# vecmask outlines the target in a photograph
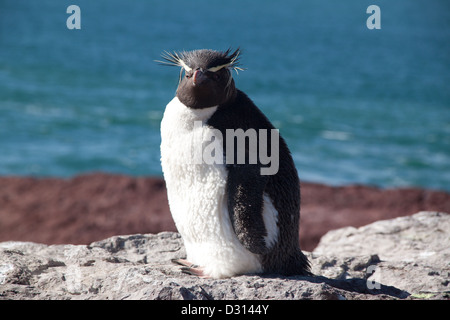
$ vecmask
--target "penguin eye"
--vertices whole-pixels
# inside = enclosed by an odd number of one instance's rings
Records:
[[[214,72],[213,74],[213,78],[216,80],[220,80],[221,78],[221,76],[219,72]]]

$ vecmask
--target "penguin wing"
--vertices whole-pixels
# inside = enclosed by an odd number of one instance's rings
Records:
[[[227,200],[230,218],[234,231],[242,245],[251,252],[257,254],[265,254],[268,250],[264,237],[268,235],[263,218],[263,211],[264,203],[263,196],[268,177],[260,175],[260,167],[256,165],[233,165],[228,168],[227,189]]]

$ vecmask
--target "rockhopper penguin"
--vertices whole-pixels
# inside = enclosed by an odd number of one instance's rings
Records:
[[[284,140],[278,136],[276,149],[270,143],[275,128],[244,92],[236,89],[231,70],[244,70],[239,67],[239,49],[233,52],[229,49],[224,52],[204,49],[194,51],[174,53],[165,52],[162,56],[166,60],[158,62],[181,67],[179,82],[175,97],[166,107],[161,124],[161,162],[167,189],[170,209],[177,228],[184,242],[187,255],[186,259],[179,259],[173,262],[183,265],[182,271],[202,277],[222,278],[251,273],[265,273],[285,275],[310,275],[309,262],[299,248],[300,185],[298,175],[289,150]],[[245,137],[248,141],[243,149],[235,141],[227,141],[227,133],[239,130],[244,133],[252,131],[256,134],[257,144],[260,149],[267,148],[269,154],[277,157],[277,171],[273,174],[263,174],[261,169],[269,167],[260,154],[252,160],[251,134]],[[208,142],[216,146],[213,156],[217,161],[198,161],[198,150],[205,151]],[[238,161],[243,150],[245,161]],[[267,136],[261,141],[263,131]]]

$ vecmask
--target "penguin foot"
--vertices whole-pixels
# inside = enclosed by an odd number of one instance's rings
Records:
[[[204,274],[204,271],[202,267],[194,266],[196,267],[182,267],[181,269],[183,273],[200,277],[201,278],[206,279],[210,278],[210,277]]]
[[[194,268],[198,267],[198,266],[184,259],[171,259],[171,262],[185,267],[192,268],[190,267]]]
[[[203,268],[188,261],[184,259],[172,259],[171,261],[176,264],[183,266],[181,269],[182,272],[186,274],[193,275],[197,276],[201,278],[210,278],[210,277],[204,274],[204,272]]]

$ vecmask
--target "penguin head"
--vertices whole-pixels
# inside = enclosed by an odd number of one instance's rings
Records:
[[[185,52],[175,53],[165,52],[162,56],[166,61],[161,62],[164,64],[177,66],[181,67],[179,83],[176,94],[180,101],[189,108],[200,109],[216,106],[226,103],[235,96],[236,90],[233,78],[231,73],[231,69],[237,70],[244,70],[238,66],[238,61],[240,50],[238,49],[233,52],[229,49],[225,51],[217,51],[205,49]]]

